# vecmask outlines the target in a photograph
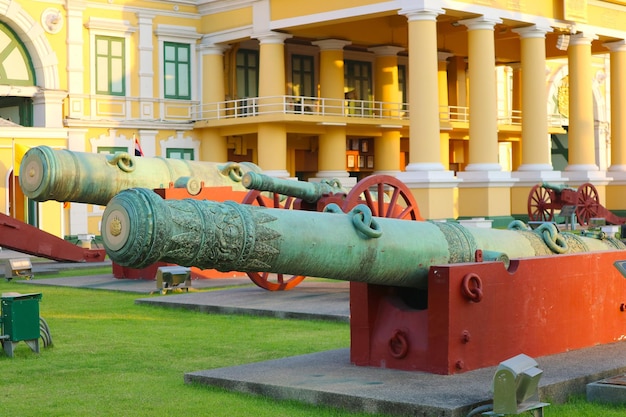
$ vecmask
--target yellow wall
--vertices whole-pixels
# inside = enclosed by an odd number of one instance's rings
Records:
[[[271,3],[271,18],[274,20],[290,18],[298,16],[304,16],[312,14],[330,12],[341,9],[364,6],[383,2],[380,0],[344,0],[340,1],[332,0],[300,1],[295,8],[293,0],[273,0]]]
[[[208,33],[220,32],[229,29],[236,28],[252,24],[253,20],[252,7],[246,7],[240,9],[222,12],[204,16],[201,19],[201,27],[203,32]]]

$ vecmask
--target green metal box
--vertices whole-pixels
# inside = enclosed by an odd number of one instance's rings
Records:
[[[40,335],[39,302],[42,297],[42,293],[20,294],[15,294],[3,294],[0,299],[1,313],[2,335],[12,342],[31,340],[37,340]]]

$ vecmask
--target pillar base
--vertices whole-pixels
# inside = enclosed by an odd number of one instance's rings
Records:
[[[567,176],[569,185],[572,186],[576,186],[588,182],[592,183],[597,186],[604,186],[609,184],[613,179],[612,177],[607,177],[607,171],[591,170],[571,170],[569,165],[564,172],[563,170],[563,175]]]
[[[608,173],[613,179],[610,184],[606,188],[606,208],[614,212],[619,216],[625,216],[626,212],[626,199],[623,198],[626,194],[626,170],[622,171],[615,171],[612,166]]]
[[[356,185],[357,181],[357,177],[350,177],[347,171],[336,170],[338,171],[319,171],[315,177],[308,178],[310,182],[318,182],[336,179],[340,182],[342,188],[348,190],[352,188]]]
[[[278,178],[291,178],[290,173],[286,170],[263,170],[262,173],[268,176]]]
[[[455,177],[453,171],[408,171],[397,174],[396,178],[402,181],[410,190],[418,204],[419,210],[423,218],[432,220],[441,219],[454,219],[458,216],[457,209],[457,197],[456,188],[459,183],[459,179]]]
[[[435,171],[444,171],[444,166],[440,163],[435,162],[431,163],[411,163],[406,166],[405,171],[408,173],[414,172]]]
[[[510,172],[506,171],[464,171],[457,174],[463,182],[459,184],[459,217],[467,218],[478,217],[503,218],[512,220],[511,213],[511,187],[519,180],[512,177]]]
[[[559,185],[566,183],[569,179],[563,177],[561,171],[546,170],[538,171],[516,171],[512,172],[512,177],[518,180],[511,189],[511,213],[513,217],[527,222],[529,216],[528,209],[528,202],[531,190],[536,185],[540,185],[544,183]]]

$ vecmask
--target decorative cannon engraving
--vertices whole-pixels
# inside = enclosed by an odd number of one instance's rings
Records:
[[[186,200],[171,201],[162,199],[150,190],[132,189],[121,192],[111,200],[103,214],[102,229],[103,242],[110,258],[119,264],[141,266],[161,261],[224,271],[260,271],[311,276],[399,287],[426,288],[430,265],[474,262],[478,251],[486,260],[499,260],[508,264],[510,259],[566,253],[626,249],[622,241],[609,237],[600,239],[559,232],[554,225],[546,224],[532,232],[515,223],[516,230],[466,228],[454,222],[411,222],[373,216],[367,205],[358,205],[346,214],[335,204],[328,205],[323,213],[263,208],[229,202]]]
[[[40,146],[31,149],[26,153],[21,163],[19,181],[25,196],[37,201],[55,200],[62,202],[76,202],[100,205],[106,205],[110,199],[124,189],[139,187],[155,189],[171,186],[186,188],[191,195],[195,195],[205,186],[228,186],[245,191],[240,178],[247,172],[260,172],[260,168],[252,163],[213,163],[161,158],[136,157],[127,153],[103,154],[55,150],[46,146]]]

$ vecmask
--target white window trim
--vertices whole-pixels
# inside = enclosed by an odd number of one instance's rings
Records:
[[[198,99],[198,54],[197,41],[203,36],[194,29],[185,26],[169,25],[160,24],[155,31],[158,41],[158,56],[159,92],[159,99],[165,100],[165,92],[164,79],[165,75],[164,66],[164,43],[168,42],[188,44],[190,48],[190,80],[191,96],[190,101],[194,101]],[[164,114],[163,109],[161,109],[161,114]]]
[[[90,43],[90,74],[92,74],[90,78],[90,90],[92,95],[96,95],[96,81],[95,77],[96,71],[96,49],[95,40],[96,36],[107,36],[124,38],[125,80],[125,97],[129,96],[131,89],[131,64],[130,37],[137,31],[137,27],[131,26],[128,21],[124,20],[97,18],[91,17],[85,26],[89,31]],[[90,100],[91,104],[91,116],[97,114],[97,100]],[[131,102],[126,99],[126,108],[125,115],[131,115]]]
[[[189,136],[185,136],[185,131],[176,131],[176,136],[170,136],[166,139],[160,141],[161,153],[161,157],[166,158],[167,153],[167,149],[172,148],[194,149],[194,160],[199,160],[200,158],[199,151],[200,153],[200,142],[196,140]]]

